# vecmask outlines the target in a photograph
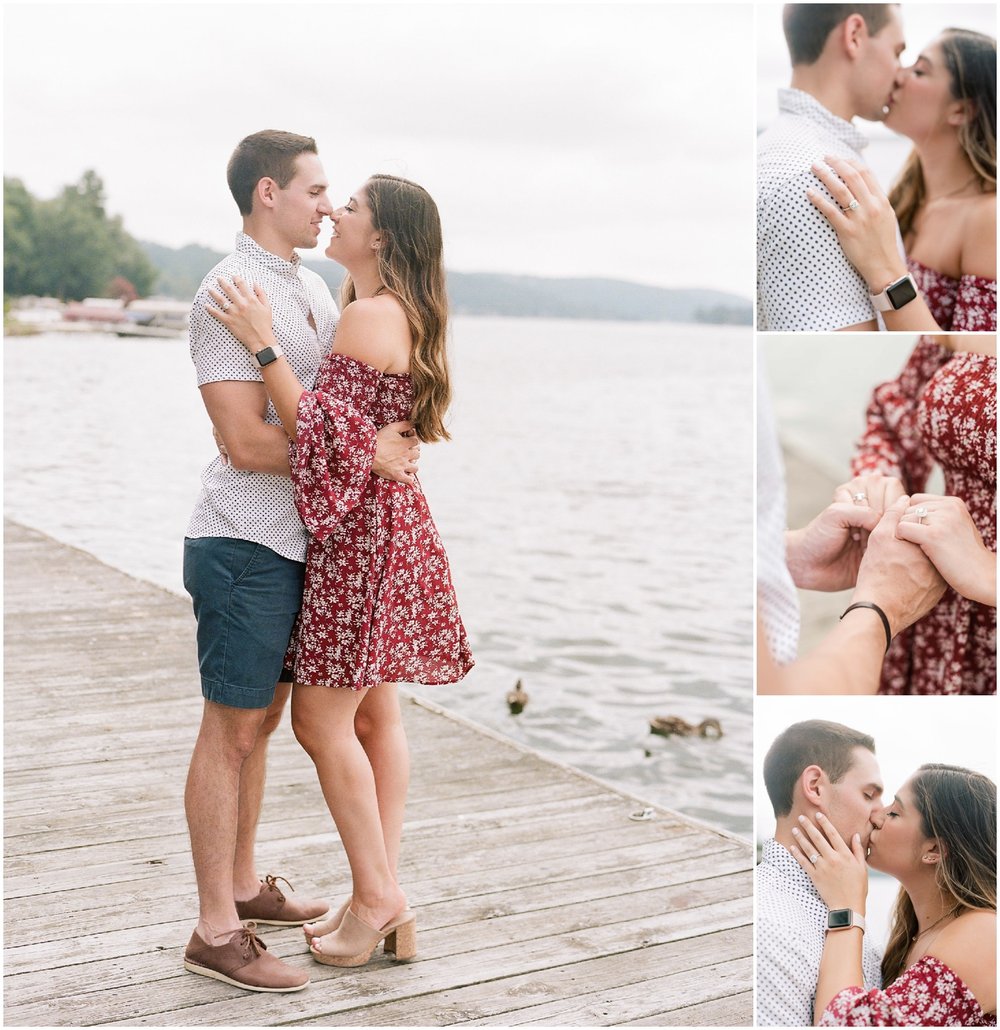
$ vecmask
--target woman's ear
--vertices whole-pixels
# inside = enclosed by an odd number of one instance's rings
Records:
[[[949,107],[946,119],[948,125],[958,127],[967,124],[972,121],[975,115],[975,104],[973,100],[969,99],[962,100],[953,102]]]
[[[946,847],[936,838],[931,838],[922,844],[921,862],[930,865],[938,865],[946,853]]]

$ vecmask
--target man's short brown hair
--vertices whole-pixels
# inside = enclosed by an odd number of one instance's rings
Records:
[[[855,748],[863,747],[875,754],[874,738],[838,723],[821,720],[809,720],[794,724],[781,733],[772,744],[764,759],[763,776],[775,817],[788,815],[792,809],[794,788],[804,769],[811,765],[819,766],[833,784],[839,782],[853,765]]]
[[[899,4],[860,5],[838,4],[805,4],[785,4],[783,12],[783,27],[792,65],[811,65],[820,57],[830,33],[852,14],[859,14],[864,20],[869,34],[875,36],[889,21],[890,8]]]
[[[242,215],[252,214],[253,196],[259,181],[266,177],[275,180],[281,189],[285,189],[295,176],[295,160],[302,152],[317,153],[317,146],[313,138],[277,130],[264,130],[246,137],[236,147],[227,166],[227,182]]]

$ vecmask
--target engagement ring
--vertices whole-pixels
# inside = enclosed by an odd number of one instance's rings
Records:
[[[917,518],[918,523],[923,524],[925,518],[928,514],[928,509],[922,506],[915,508],[915,514]]]
[[[853,502],[856,504],[867,501],[867,496],[865,492],[857,492],[852,495]]]
[[[818,861],[820,857],[819,852],[809,856],[809,860],[813,865]]]
[[[860,206],[859,202],[856,198],[852,198],[851,202],[845,210],[850,211],[856,210]]]

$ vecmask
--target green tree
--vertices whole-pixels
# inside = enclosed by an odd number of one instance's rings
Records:
[[[67,185],[55,199],[44,201],[34,199],[18,180],[5,180],[4,238],[14,243],[10,249],[5,243],[5,278],[9,259],[14,276],[6,280],[6,289],[10,294],[33,293],[53,295],[66,300],[79,300],[89,296],[105,296],[116,275],[129,279],[141,296],[149,293],[156,279],[156,270],[139,245],[125,230],[120,216],[107,217],[103,182],[93,170],[87,170],[76,185]]]
[[[37,230],[37,203],[20,180],[4,177],[4,295],[18,296],[38,293],[38,255],[35,238]]]

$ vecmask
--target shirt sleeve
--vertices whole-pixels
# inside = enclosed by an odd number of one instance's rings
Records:
[[[195,366],[198,388],[210,382],[229,381],[240,381],[263,382],[259,371],[246,347],[220,322],[207,312],[205,305],[212,302],[207,291],[212,279],[210,274],[196,295],[192,307],[189,326],[190,353]]]
[[[758,329],[774,331],[830,331],[874,320],[875,314],[866,283],[844,255],[834,230],[806,196],[806,189],[812,187],[832,201],[832,197],[812,171],[807,169],[792,178],[775,186],[758,212]]]
[[[296,507],[305,527],[320,542],[330,535],[350,512],[359,505],[369,485],[377,438],[376,427],[367,414],[375,394],[380,373],[368,366],[334,355],[327,361],[335,363],[335,374],[324,376],[324,390],[304,391],[298,405],[296,439],[289,444],[289,461]]]
[[[824,1012],[819,1025],[837,1027],[860,1026],[983,1026],[981,1009],[963,981],[945,964],[931,957],[925,957],[905,972],[885,990],[868,990],[858,987],[847,988],[836,995]]]
[[[874,390],[867,409],[865,430],[855,446],[855,453],[851,463],[852,474],[856,476],[873,473],[900,478],[909,494],[923,491],[932,466],[932,457],[924,445],[918,423],[918,413],[920,398],[927,383],[934,374],[949,359],[949,352],[930,338],[921,338],[899,376],[877,386]]]

